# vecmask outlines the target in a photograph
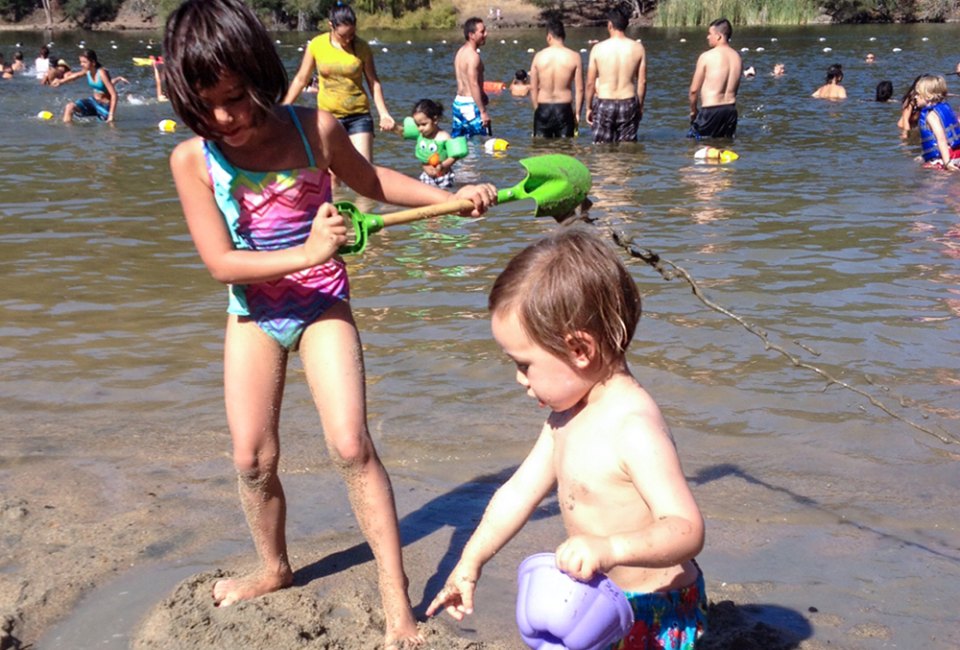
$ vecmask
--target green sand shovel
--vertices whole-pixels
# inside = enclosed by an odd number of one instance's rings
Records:
[[[592,183],[591,174],[584,164],[572,157],[564,154],[549,154],[518,160],[527,171],[527,176],[515,186],[498,191],[497,202],[502,203],[516,200],[533,199],[536,204],[535,217],[552,216],[558,221],[562,221],[573,213],[586,199]],[[455,214],[473,207],[472,201],[463,199],[401,211],[385,215],[362,214],[351,202],[339,202],[335,204],[339,212],[352,221],[354,237],[353,243],[342,246],[338,251],[342,254],[359,254],[365,250],[370,235],[388,226],[406,223],[442,215]]]

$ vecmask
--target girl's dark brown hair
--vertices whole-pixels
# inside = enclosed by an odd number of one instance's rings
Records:
[[[488,306],[491,313],[514,309],[525,332],[533,341],[559,358],[567,360],[569,350],[568,339],[580,332],[589,333],[597,343],[602,366],[611,369],[624,357],[641,315],[641,298],[633,278],[623,264],[616,250],[586,228],[562,228],[557,233],[527,248],[511,260],[495,282],[489,296]]]
[[[212,139],[216,136],[207,125],[211,110],[199,97],[199,91],[215,87],[225,72],[233,73],[241,80],[258,110],[257,120],[263,119],[284,98],[288,83],[287,73],[267,32],[251,9],[241,0],[186,0],[168,17],[163,43],[165,61],[163,74],[167,95],[174,110],[189,128],[202,137]]]

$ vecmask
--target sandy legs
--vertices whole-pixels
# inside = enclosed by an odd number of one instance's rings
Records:
[[[366,425],[364,370],[359,338],[348,303],[337,303],[305,332],[299,347],[308,382],[321,419],[328,450],[345,481],[354,513],[377,562],[379,590],[385,617],[385,647],[390,650],[414,647],[423,643],[407,594],[408,583],[403,564],[397,515],[390,480],[376,452]],[[240,478],[240,498],[261,564],[255,572],[241,578],[216,582],[213,597],[222,607],[291,585],[293,575],[288,560],[285,535],[286,503],[277,472],[280,451],[278,427],[288,354],[253,324],[229,317],[225,342],[224,381],[228,423],[234,445],[234,462]]]
[[[407,579],[403,567],[398,522],[391,483],[374,447],[366,425],[364,370],[360,342],[348,303],[340,303],[332,308],[306,331],[301,342],[301,354],[309,385],[320,415],[329,452],[345,481],[353,510],[377,563],[379,588],[386,622],[386,647],[391,649],[413,647],[423,643],[407,594]]]
[[[286,502],[277,472],[279,450],[278,423],[288,354],[251,323],[239,323],[233,315],[228,321],[225,345],[224,380],[227,417],[233,443],[234,463],[239,476],[240,501],[251,532],[260,563],[256,571],[240,578],[219,581],[214,585],[213,596],[217,605],[226,606],[289,586],[294,578],[287,556],[285,533]]]

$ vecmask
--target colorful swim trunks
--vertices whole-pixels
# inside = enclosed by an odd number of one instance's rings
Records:
[[[638,128],[641,117],[639,102],[635,96],[627,99],[595,99],[593,106],[593,143],[606,143],[630,141],[636,141]]]
[[[699,139],[705,137],[733,137],[736,131],[738,119],[738,113],[735,104],[728,104],[701,108],[692,122],[688,136]]]
[[[472,98],[459,95],[455,97],[452,108],[452,127],[450,133],[452,138],[463,136],[470,137],[476,135],[487,135],[488,133],[481,120],[479,108]]]
[[[693,650],[696,640],[703,634],[706,627],[706,611],[707,605],[703,575],[701,571],[694,584],[673,591],[649,593],[625,592],[634,612],[635,624],[626,637],[611,646],[609,650]]]

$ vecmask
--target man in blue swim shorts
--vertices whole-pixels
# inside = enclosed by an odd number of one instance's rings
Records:
[[[450,134],[453,138],[461,136],[492,135],[491,121],[486,109],[488,99],[483,90],[484,76],[484,67],[478,50],[486,43],[487,32],[482,20],[474,16],[465,22],[463,28],[465,42],[457,52],[454,63],[457,82],[457,95],[452,104],[452,122]]]
[[[712,22],[708,28],[707,41],[710,49],[699,56],[689,92],[691,127],[687,137],[733,137],[736,131],[738,115],[735,103],[742,70],[741,58],[738,52],[728,44],[732,34],[732,25],[725,19],[721,18]],[[697,106],[699,98],[700,104],[699,112]]]
[[[594,129],[593,143],[606,143],[636,140],[638,126],[642,116],[646,90],[646,59],[643,45],[624,35],[629,19],[620,9],[614,8],[608,13],[607,28],[609,37],[592,48],[589,59],[586,86],[586,120]]]

